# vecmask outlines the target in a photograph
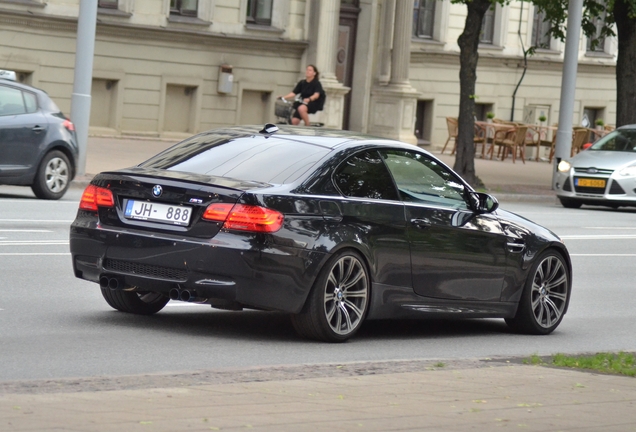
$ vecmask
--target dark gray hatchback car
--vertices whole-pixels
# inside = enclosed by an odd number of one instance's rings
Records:
[[[61,111],[45,92],[36,88],[5,79],[0,79],[0,185],[17,185],[30,186],[37,197],[44,199],[59,199],[64,195],[76,173],[78,149],[74,125]]]

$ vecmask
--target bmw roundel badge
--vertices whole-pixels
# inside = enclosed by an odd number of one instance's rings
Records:
[[[155,185],[152,190],[152,195],[155,197],[160,197],[163,191],[162,186],[159,185]]]

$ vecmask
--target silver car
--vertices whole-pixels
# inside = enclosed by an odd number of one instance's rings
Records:
[[[608,206],[614,208],[621,206],[636,206],[636,125],[622,127],[610,133],[596,142],[591,147],[568,160],[561,161],[558,166],[557,195],[563,206],[567,208],[579,208],[583,204]]]

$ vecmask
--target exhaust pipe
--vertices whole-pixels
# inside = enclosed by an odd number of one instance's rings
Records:
[[[187,302],[193,300],[194,300],[194,296],[187,290],[182,290],[180,294],[180,300]]]
[[[108,286],[111,290],[115,290],[119,288],[120,286],[119,280],[115,278],[110,278],[108,282]]]
[[[117,278],[113,277],[109,277],[106,275],[102,275],[99,279],[99,283],[100,287],[104,289],[107,288],[114,290],[119,289],[124,287],[124,285],[122,281],[121,281]]]
[[[169,292],[169,298],[172,300],[179,300],[180,298],[180,290],[177,288],[172,288]]]

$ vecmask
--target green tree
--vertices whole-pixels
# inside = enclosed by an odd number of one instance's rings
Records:
[[[460,50],[460,97],[458,123],[458,134],[456,138],[457,145],[455,163],[453,169],[472,185],[479,187],[483,185],[476,174],[474,159],[475,155],[474,132],[475,91],[477,76],[476,72],[479,57],[478,48],[483,18],[488,9],[498,4],[507,4],[510,0],[450,0],[454,3],[467,4],[467,15],[463,32],[458,39],[458,43]]]
[[[615,22],[618,35],[618,55],[616,71],[617,87],[617,126],[636,123],[636,0],[584,0],[582,23],[583,33],[588,37],[593,37],[593,47],[605,37],[614,35],[612,27]],[[463,33],[457,38],[460,51],[460,96],[458,126],[457,147],[454,169],[473,186],[483,186],[475,171],[474,123],[475,91],[477,76],[478,48],[483,18],[488,9],[497,5],[507,5],[512,0],[451,0],[452,3],[465,4],[468,9]],[[531,0],[521,3],[532,3],[546,13],[546,18],[551,24],[550,33],[561,40],[565,39],[568,4],[568,0]],[[605,21],[599,32],[595,23],[600,19]],[[532,54],[534,48],[530,47],[526,53]]]
[[[586,36],[593,38],[594,46],[601,39],[608,36],[614,36],[613,25],[616,25],[618,45],[616,72],[617,104],[616,108],[617,112],[616,126],[636,123],[636,0],[584,0],[582,27]],[[551,32],[554,36],[563,40],[565,36],[565,25],[567,18],[567,0],[532,0],[540,9],[546,11],[547,16],[551,23]],[[605,21],[597,35],[597,28],[595,23],[598,19]]]

